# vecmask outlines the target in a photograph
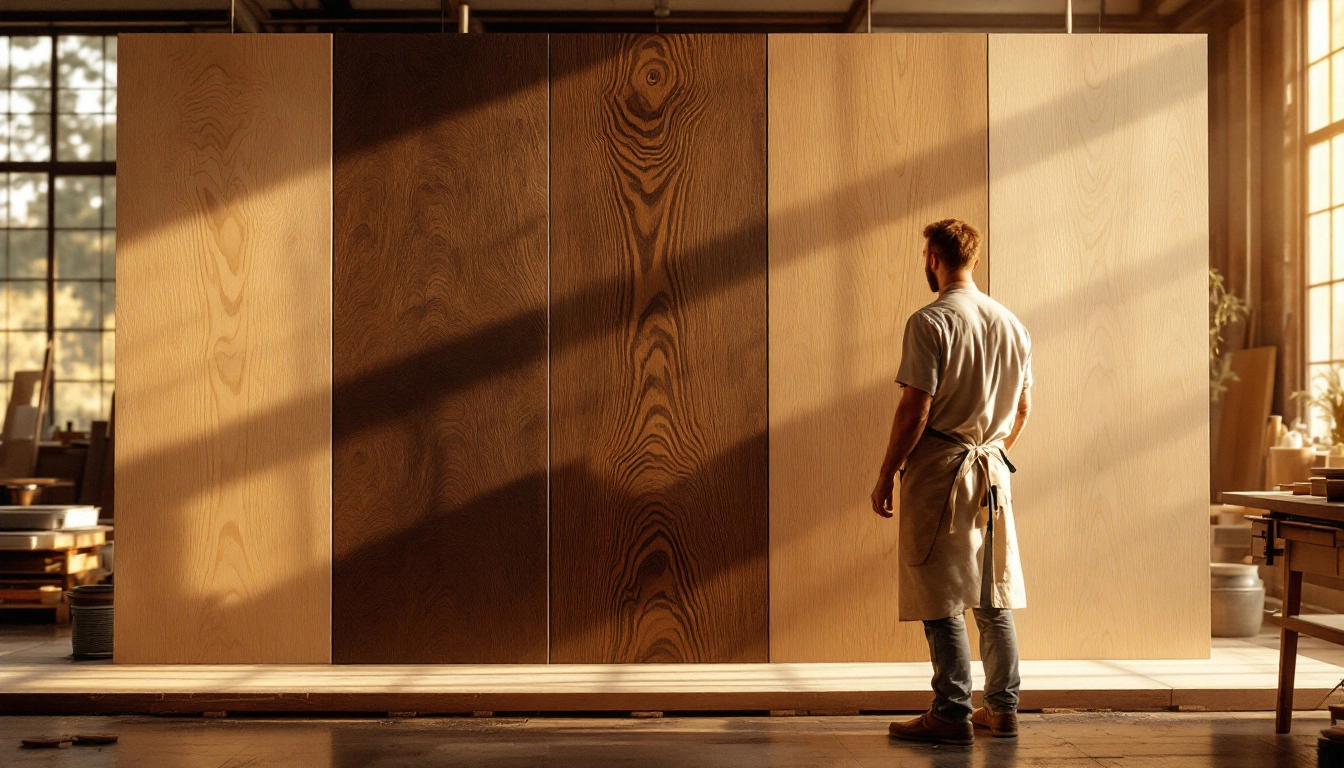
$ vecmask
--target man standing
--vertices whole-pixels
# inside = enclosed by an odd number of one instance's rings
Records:
[[[925,227],[925,275],[938,298],[912,315],[907,323],[897,381],[903,388],[878,482],[871,496],[874,512],[890,519],[896,471],[900,469],[900,620],[922,620],[934,669],[932,709],[914,720],[889,726],[893,738],[963,745],[973,744],[975,726],[1001,737],[1017,736],[1018,658],[1011,609],[1026,607],[1013,520],[1009,476],[1015,470],[1006,455],[1024,428],[1030,408],[1031,365],[1030,338],[1024,327],[1008,309],[979,291],[972,278],[981,238],[974,226],[949,218]],[[984,706],[972,712],[970,654],[963,614],[970,607],[980,632],[980,648],[986,675]]]

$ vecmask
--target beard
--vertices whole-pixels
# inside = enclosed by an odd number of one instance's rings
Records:
[[[939,286],[937,277],[934,271],[926,266],[925,272],[927,281],[931,291],[935,293],[939,293]]]

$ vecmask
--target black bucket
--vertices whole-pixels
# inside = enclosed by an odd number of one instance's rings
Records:
[[[73,656],[75,660],[107,659],[113,656],[113,585],[86,585],[76,587],[67,593],[71,611]]]

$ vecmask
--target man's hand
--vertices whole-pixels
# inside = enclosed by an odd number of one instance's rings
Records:
[[[893,498],[894,484],[893,475],[884,473],[879,479],[877,484],[872,493],[871,498],[873,511],[883,518],[893,518]]]
[[[871,495],[872,510],[881,517],[890,518],[894,515],[893,495],[895,471],[903,465],[923,433],[931,406],[932,395],[917,388],[906,386],[894,417],[886,454],[881,467],[879,480]]]

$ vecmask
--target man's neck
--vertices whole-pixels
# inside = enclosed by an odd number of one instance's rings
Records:
[[[959,273],[954,275],[952,280],[942,286],[939,292],[940,296],[945,295],[949,290],[958,289],[963,289],[978,290],[978,289],[969,273]]]

